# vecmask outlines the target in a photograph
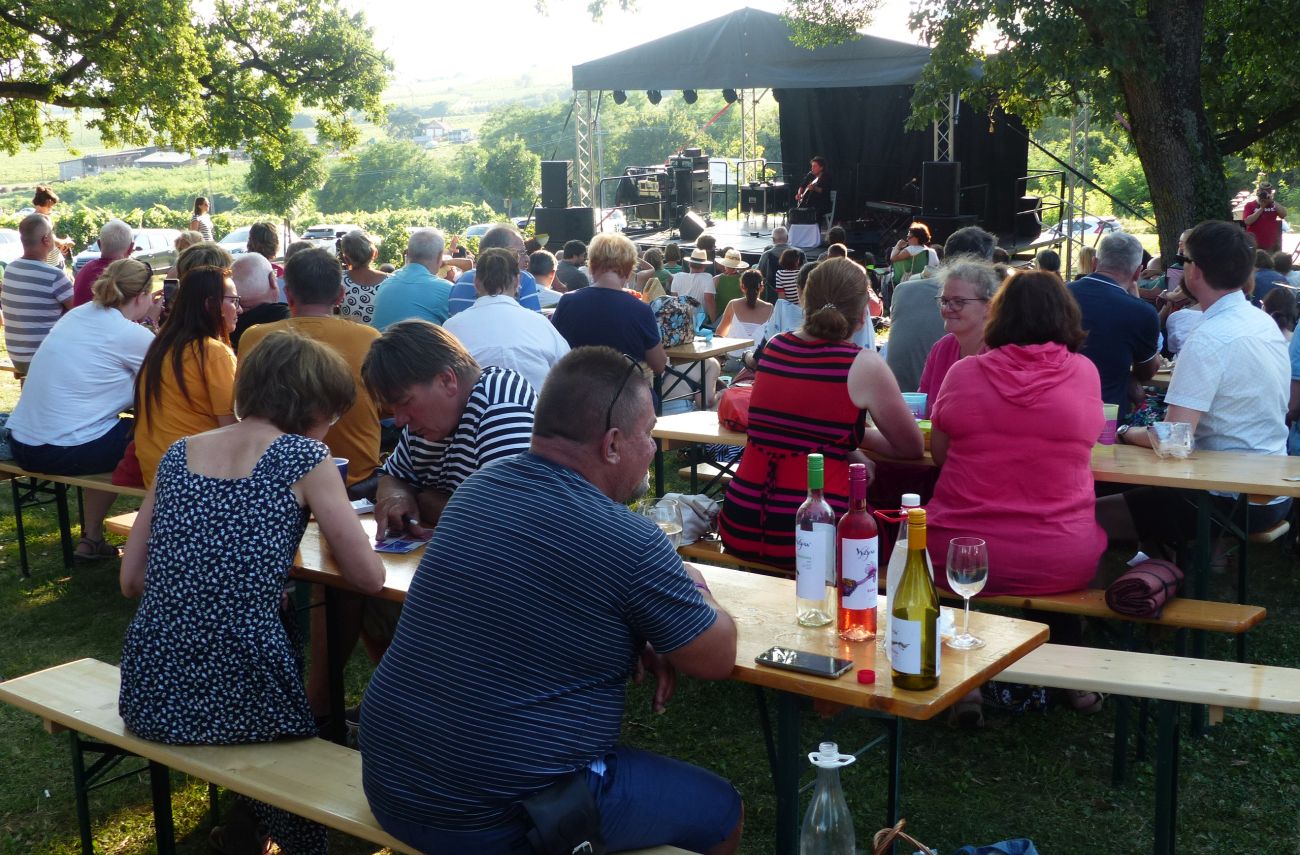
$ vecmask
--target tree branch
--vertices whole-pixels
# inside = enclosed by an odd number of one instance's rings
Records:
[[[1251,127],[1239,128],[1221,133],[1215,138],[1221,151],[1226,154],[1238,153],[1254,143],[1292,123],[1300,121],[1300,100],[1299,100],[1267,116]]]
[[[94,97],[84,93],[80,94],[53,96],[53,85],[48,83],[22,82],[10,82],[0,81],[0,100],[28,100],[70,109],[107,109],[113,106],[112,100],[106,97],[102,98]]]
[[[0,7],[0,20],[21,31],[37,37],[64,50],[67,46],[66,34],[46,31],[7,11]]]

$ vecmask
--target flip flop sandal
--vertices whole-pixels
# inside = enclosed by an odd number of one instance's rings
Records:
[[[1106,697],[1104,693],[1093,691],[1067,690],[1066,699],[1069,706],[1076,712],[1087,715],[1096,714],[1102,710]]]
[[[120,557],[120,552],[118,548],[109,543],[104,539],[95,540],[85,537],[81,537],[73,554],[74,561],[98,561],[110,558]]]

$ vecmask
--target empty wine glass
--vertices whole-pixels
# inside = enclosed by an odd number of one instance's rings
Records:
[[[977,649],[984,646],[985,641],[969,633],[970,598],[982,590],[987,580],[988,568],[987,544],[983,539],[971,537],[951,538],[948,549],[946,570],[948,583],[952,590],[962,596],[965,602],[965,614],[962,632],[946,642],[951,648],[965,650]]]
[[[680,504],[674,499],[660,498],[641,502],[640,510],[642,514],[655,522],[676,549],[681,544],[683,528],[683,518]]]

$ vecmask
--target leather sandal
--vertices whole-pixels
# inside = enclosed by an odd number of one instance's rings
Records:
[[[82,536],[79,541],[73,553],[73,559],[80,561],[98,561],[109,558],[120,558],[120,552],[117,547],[109,543],[103,537],[97,540]]]
[[[1066,701],[1074,711],[1087,715],[1096,714],[1102,710],[1106,697],[1104,693],[1094,691],[1072,690],[1066,690]]]

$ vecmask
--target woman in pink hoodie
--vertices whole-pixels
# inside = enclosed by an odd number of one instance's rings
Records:
[[[942,468],[928,512],[930,555],[941,585],[949,540],[958,536],[978,536],[988,543],[989,573],[984,595],[1053,594],[1086,588],[1093,578],[1107,538],[1095,520],[1094,484],[1089,458],[1103,426],[1099,376],[1093,363],[1077,352],[1085,339],[1076,302],[1056,274],[1032,270],[1009,278],[990,302],[985,330],[986,352],[958,361],[949,371],[931,408],[933,457]]]

